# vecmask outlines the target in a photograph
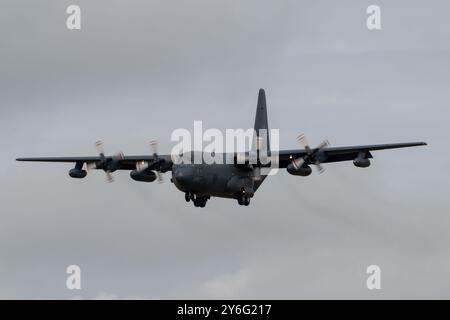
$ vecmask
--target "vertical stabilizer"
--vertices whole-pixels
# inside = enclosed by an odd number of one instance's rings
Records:
[[[255,121],[254,128],[256,135],[256,147],[261,151],[266,151],[266,155],[270,155],[270,148],[269,133],[267,112],[266,99],[265,93],[264,89],[260,89],[259,91]]]
[[[264,157],[270,156],[270,148],[269,133],[267,112],[266,99],[265,93],[264,89],[260,89],[259,92],[256,112],[254,128],[256,137],[257,138],[253,140],[256,146],[257,154],[258,159],[261,159],[260,156]],[[261,173],[261,169],[259,166],[253,169],[255,179],[253,188],[255,192],[264,181],[267,176]]]

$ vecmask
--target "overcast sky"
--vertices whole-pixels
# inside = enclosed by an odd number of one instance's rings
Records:
[[[82,0],[64,1],[3,0],[0,15],[0,298],[369,298],[450,298],[450,228],[448,187],[450,96],[450,5],[448,1],[232,1],[228,0],[152,1]],[[171,151],[170,133],[177,128],[192,129],[194,120],[203,120],[204,128],[252,128],[258,88],[266,88],[270,128],[280,129],[280,148],[297,148],[296,135],[304,131],[313,145],[326,138],[335,146],[414,141],[427,141],[428,147],[373,152],[374,160],[368,169],[355,168],[351,162],[326,165],[326,173],[307,177],[291,176],[283,171],[265,181],[248,207],[239,206],[236,201],[212,198],[204,209],[193,207],[165,176],[166,184],[144,184],[130,180],[128,171],[115,173],[115,183],[107,184],[103,172],[93,172],[85,180],[72,180],[67,173],[72,165],[19,163],[13,160],[21,156],[72,156],[95,155],[94,142],[103,139],[107,153],[149,154],[148,141],[158,139],[161,153]],[[67,265],[78,264],[82,270],[82,291],[68,291],[65,286]],[[81,6],[82,30],[69,32],[66,27],[66,7],[72,3]],[[369,31],[366,27],[366,6],[375,3],[381,7],[382,31]],[[366,287],[366,267],[374,263],[382,267],[381,290],[369,291]]]

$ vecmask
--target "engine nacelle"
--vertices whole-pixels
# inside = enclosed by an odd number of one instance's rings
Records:
[[[366,158],[363,158],[359,157],[355,159],[354,158],[353,163],[356,167],[365,168],[370,166],[370,160]]]
[[[81,179],[86,177],[87,173],[87,171],[85,170],[74,168],[69,171],[69,176],[72,178]]]
[[[142,171],[134,170],[130,172],[130,176],[133,180],[143,182],[153,182],[155,179],[156,181],[156,174],[152,171]]]
[[[290,163],[286,168],[288,173],[292,175],[303,176],[307,176],[311,174],[312,170],[310,166],[305,165],[300,167],[301,168],[296,169],[293,163]]]

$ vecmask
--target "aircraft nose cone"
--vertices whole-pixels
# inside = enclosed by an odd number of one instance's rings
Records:
[[[177,183],[178,183],[182,185],[186,185],[189,181],[191,179],[191,175],[188,171],[187,169],[180,169],[176,170],[174,177]]]

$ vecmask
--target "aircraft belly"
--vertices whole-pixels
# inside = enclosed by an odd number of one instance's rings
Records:
[[[202,177],[201,192],[212,196],[221,197],[229,197],[232,195],[227,192],[227,184],[231,174],[229,166],[225,165],[209,165],[204,168]]]
[[[236,168],[232,165],[218,165],[181,165],[174,167],[172,171],[173,179],[172,179],[176,187],[183,192],[191,192],[218,197],[230,198],[234,198],[235,194],[229,190],[229,181],[237,172]]]

